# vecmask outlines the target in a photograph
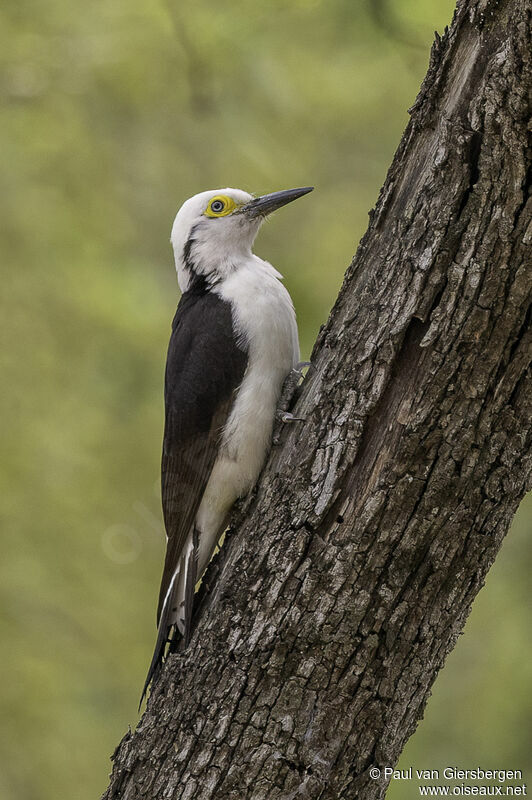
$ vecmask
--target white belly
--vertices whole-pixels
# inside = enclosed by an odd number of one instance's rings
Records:
[[[235,331],[248,349],[248,365],[241,385],[236,394],[236,400],[223,432],[220,450],[197,512],[196,525],[199,531],[198,579],[206,568],[218,541],[226,526],[229,512],[237,498],[246,494],[256,482],[270,447],[274,417],[284,381],[290,371],[299,362],[299,347],[295,314],[289,294],[278,278],[279,274],[270,265],[254,256],[251,262],[241,267],[226,279],[216,290],[222,298],[231,302]],[[181,578],[178,596],[184,595],[184,569],[181,569]],[[191,553],[191,537],[184,552]]]
[[[278,278],[279,274],[268,264],[255,257],[252,262],[238,269],[221,284],[219,294],[231,303],[236,334],[242,337],[248,348],[248,365],[233,408],[224,430],[220,452],[204,494],[197,516],[197,524],[204,542],[200,544],[200,561],[206,558],[205,566],[222,531],[229,511],[236,499],[249,491],[257,480],[269,450],[275,413],[285,378],[299,360],[299,347],[295,314],[289,294]]]

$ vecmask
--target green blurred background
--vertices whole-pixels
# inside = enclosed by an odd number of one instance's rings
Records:
[[[1,466],[1,511],[4,550],[1,562],[1,691],[0,796],[4,800],[94,799],[105,788],[113,748],[127,728],[137,723],[136,707],[154,641],[154,613],[164,547],[158,490],[165,350],[178,293],[168,238],[173,218],[183,200],[202,189],[235,186],[259,193],[314,183],[313,196],[280,212],[261,232],[256,250],[283,271],[299,315],[303,355],[308,356],[319,325],[325,320],[378,193],[426,68],[433,31],[450,22],[453,2],[443,0],[274,0],[264,3],[197,0],[188,4],[159,0],[4,0],[0,13],[2,210],[2,407],[4,451]],[[401,765],[434,768],[448,764],[527,769],[530,765],[532,658],[529,605],[530,540],[526,538],[532,507],[524,505],[459,643],[437,683],[423,723],[408,745]],[[388,795],[394,800],[416,796],[413,785],[394,783]]]

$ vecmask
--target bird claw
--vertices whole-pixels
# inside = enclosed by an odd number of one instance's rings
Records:
[[[294,416],[292,413],[284,411],[280,416],[281,421],[284,423],[290,423],[296,421],[302,421],[302,422],[306,421],[306,418]]]
[[[312,362],[308,361],[301,361],[300,360],[294,369],[301,374],[302,370],[307,367],[311,366]]]

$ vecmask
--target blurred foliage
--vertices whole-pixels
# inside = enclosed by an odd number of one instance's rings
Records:
[[[162,378],[169,327],[178,296],[168,237],[173,217],[182,200],[199,190],[230,185],[261,192],[313,183],[318,190],[308,199],[277,214],[260,235],[256,250],[283,271],[299,314],[303,354],[308,356],[319,325],[325,320],[382,183],[426,67],[432,31],[450,22],[451,0],[398,0],[272,0],[261,5],[240,0],[182,4],[174,0],[93,0],[4,0],[0,13],[2,195],[1,203],[4,347],[1,355],[4,452],[0,479],[4,553],[0,565],[2,660],[0,797],[10,800],[90,799],[105,787],[110,753],[129,724],[136,725],[136,706],[154,641],[154,615],[164,544],[158,495],[158,476],[162,422]],[[530,544],[526,542],[527,506],[482,593],[463,637],[438,683],[424,722],[403,757],[416,766],[434,767],[442,762],[526,768],[529,750],[532,647],[527,615]],[[412,787],[394,785],[390,798],[406,798]]]

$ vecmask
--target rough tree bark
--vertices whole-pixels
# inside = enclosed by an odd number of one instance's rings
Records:
[[[300,389],[295,408],[307,421],[284,430],[245,513],[240,513],[220,563],[208,577],[195,634],[188,650],[170,657],[136,731],[117,747],[107,800],[232,798],[240,800],[381,798],[387,786],[370,778],[369,768],[393,765],[420,718],[433,681],[458,636],[531,477],[531,404],[530,247],[532,240],[530,148],[531,0],[459,0],[451,30],[434,43],[427,75],[365,235],[346,276],[339,298],[315,345],[312,369]]]

